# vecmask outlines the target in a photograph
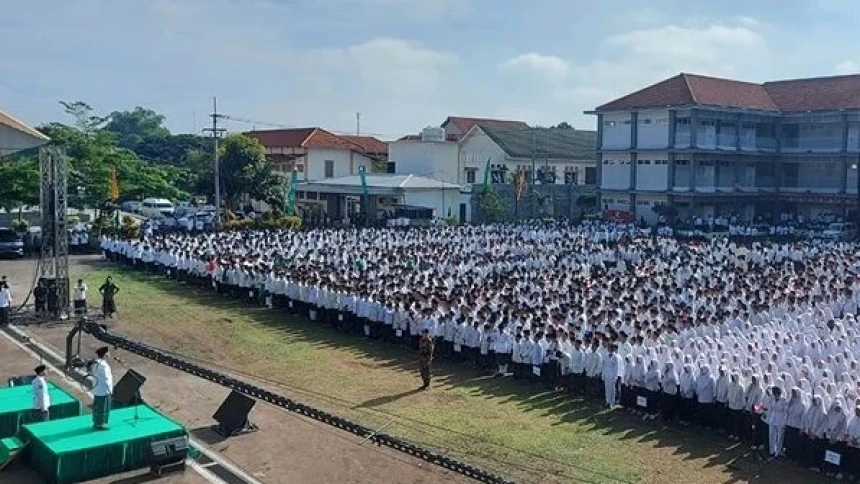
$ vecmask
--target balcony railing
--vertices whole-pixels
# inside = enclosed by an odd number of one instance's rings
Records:
[[[799,138],[783,138],[781,147],[783,151],[840,151],[842,147],[842,137],[801,137]]]

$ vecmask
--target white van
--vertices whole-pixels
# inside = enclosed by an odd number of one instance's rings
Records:
[[[151,198],[147,198],[141,202],[140,209],[140,214],[148,218],[157,218],[172,217],[174,213],[175,209],[174,205],[167,199]]]

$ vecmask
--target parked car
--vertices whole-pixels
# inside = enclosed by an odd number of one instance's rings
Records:
[[[127,212],[134,213],[138,213],[141,207],[141,202],[137,201],[124,201],[120,207],[122,211]]]
[[[174,205],[167,199],[147,198],[141,203],[140,214],[148,218],[155,218],[172,217],[174,213],[175,209]]]
[[[10,228],[0,228],[0,255],[5,256],[10,256],[19,258],[24,256],[24,242],[21,236],[16,232]]]
[[[822,237],[826,239],[847,241],[855,239],[857,236],[857,228],[856,224],[848,222],[849,223],[841,222],[836,222],[830,224],[826,230],[822,233]]]

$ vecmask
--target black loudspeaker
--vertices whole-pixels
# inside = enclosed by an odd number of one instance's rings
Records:
[[[130,368],[126,373],[114,387],[112,397],[112,404],[117,408],[121,408],[141,404],[143,401],[140,394],[140,389],[146,381],[146,377]]]
[[[147,456],[151,474],[159,477],[171,472],[184,471],[185,467],[185,462],[188,456],[189,450],[189,444],[187,436],[184,436],[175,438],[151,442],[149,452]]]
[[[212,429],[224,437],[228,437],[250,432],[257,430],[257,427],[249,422],[248,415],[256,403],[255,400],[240,393],[234,390],[228,396],[212,417],[218,424]]]

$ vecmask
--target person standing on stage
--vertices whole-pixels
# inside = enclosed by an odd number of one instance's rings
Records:
[[[10,294],[9,288],[4,275],[4,279],[0,283],[0,325],[8,325],[10,322],[10,317],[12,301],[11,292]]]
[[[76,315],[81,315],[86,313],[87,304],[86,299],[87,290],[87,286],[84,282],[83,279],[79,279],[74,289],[74,311]]]
[[[101,347],[96,352],[98,358],[93,365],[91,372],[95,378],[95,385],[93,389],[94,400],[92,410],[93,424],[94,430],[103,430],[107,429],[111,407],[111,403],[113,385],[113,381],[111,369],[106,360],[109,351],[109,347]]]
[[[34,369],[35,377],[32,382],[33,400],[33,406],[34,422],[44,422],[49,420],[49,409],[51,404],[47,381],[45,379],[46,365],[39,365]]]
[[[108,318],[112,318],[116,312],[115,296],[119,293],[119,288],[112,281],[112,277],[108,276],[105,282],[99,289],[99,292],[103,298],[102,306],[104,317]]]
[[[422,390],[429,388],[431,379],[431,367],[434,350],[434,344],[432,338],[430,337],[429,330],[425,328],[422,332],[419,344],[420,372],[424,384],[419,388]]]

